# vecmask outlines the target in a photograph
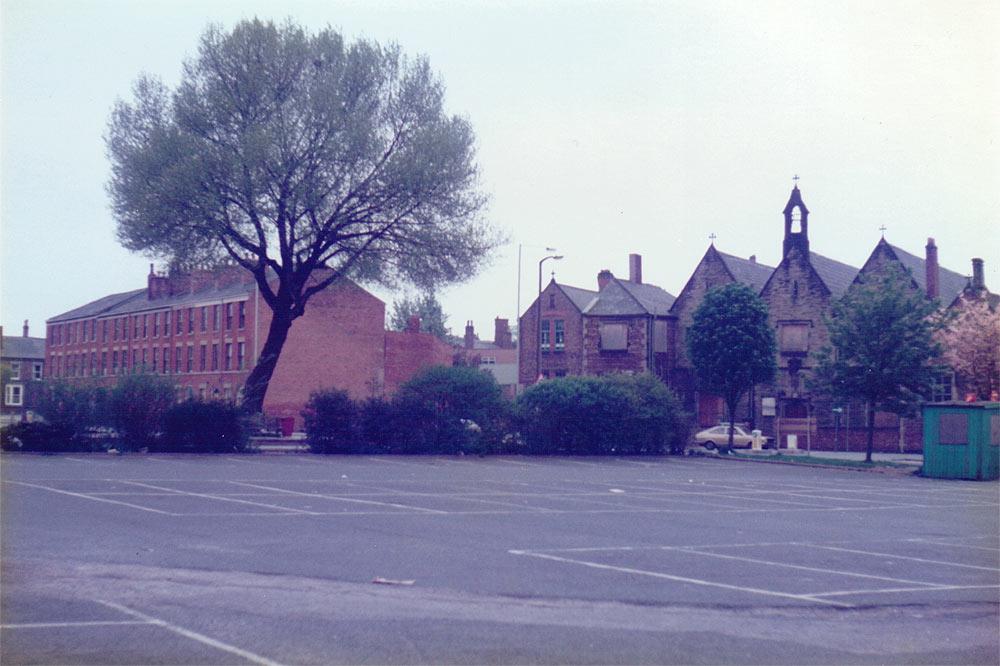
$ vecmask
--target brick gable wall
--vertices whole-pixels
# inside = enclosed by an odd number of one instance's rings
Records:
[[[520,318],[519,343],[520,364],[519,383],[527,385],[533,384],[537,379],[540,371],[549,373],[549,377],[559,374],[577,375],[583,373],[583,317],[578,309],[553,281],[541,293],[541,298],[536,300]],[[537,324],[538,308],[540,304],[542,322],[563,321],[565,326],[565,344],[562,350],[543,351],[541,355],[541,368],[537,363],[539,337]],[[554,337],[554,328],[550,323],[550,330]]]

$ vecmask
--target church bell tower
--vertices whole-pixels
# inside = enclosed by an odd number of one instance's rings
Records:
[[[795,183],[789,199],[783,211],[785,227],[783,246],[783,257],[787,256],[790,250],[794,247],[798,248],[802,254],[808,257],[809,253],[808,226],[808,217],[809,211],[802,200],[800,191]]]

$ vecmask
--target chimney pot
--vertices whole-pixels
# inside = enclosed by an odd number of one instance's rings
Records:
[[[468,320],[465,328],[464,341],[464,345],[466,349],[471,349],[474,347],[475,335],[473,323],[471,320]]]
[[[612,272],[608,269],[604,269],[599,272],[597,277],[598,287],[598,291],[602,290],[612,280],[613,276]]]
[[[936,299],[939,295],[939,278],[938,255],[938,249],[933,238],[928,238],[927,244],[925,248],[926,252],[925,268],[926,272],[926,294],[929,299]]]
[[[749,258],[750,263],[755,265],[757,260],[756,255],[751,255]]]
[[[985,290],[984,263],[983,258],[972,258],[973,273],[972,284],[975,291],[978,292]]]
[[[28,336],[29,338],[29,322],[28,320],[24,320],[23,327],[23,337],[27,338]]]
[[[629,254],[629,281],[638,284],[642,284],[642,259],[641,255],[635,253]]]

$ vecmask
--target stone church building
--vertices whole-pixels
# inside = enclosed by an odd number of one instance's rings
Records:
[[[912,277],[912,286],[947,307],[955,304],[976,285],[962,274],[939,266],[935,241],[929,238],[923,258],[880,240],[862,267],[851,266],[811,250],[809,236],[809,211],[796,184],[782,213],[784,226],[781,261],[775,267],[721,252],[712,242],[676,298],[660,288],[642,283],[640,256],[631,254],[629,280],[618,279],[608,271],[600,271],[596,292],[559,284],[554,279],[521,317],[521,381],[524,385],[548,377],[576,374],[600,375],[609,372],[651,372],[671,386],[702,428],[714,425],[724,418],[722,400],[698,390],[686,352],[685,334],[707,290],[734,282],[743,283],[758,293],[768,306],[778,345],[778,372],[772,384],[757,386],[738,411],[737,420],[776,438],[783,448],[791,443],[801,448],[858,450],[864,438],[864,410],[861,404],[836,404],[809,391],[808,381],[817,351],[830,342],[824,321],[833,303],[861,278],[883,271],[890,264],[900,265]],[[921,434],[918,419],[901,419],[891,413],[876,414],[876,446],[883,450],[920,450]],[[954,398],[951,376],[944,372],[931,400]],[[982,261],[973,259],[973,275],[982,275]]]

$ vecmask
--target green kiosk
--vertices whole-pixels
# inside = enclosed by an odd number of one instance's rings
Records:
[[[931,403],[923,405],[923,476],[937,478],[983,480],[1000,479],[1000,402],[949,403]]]

